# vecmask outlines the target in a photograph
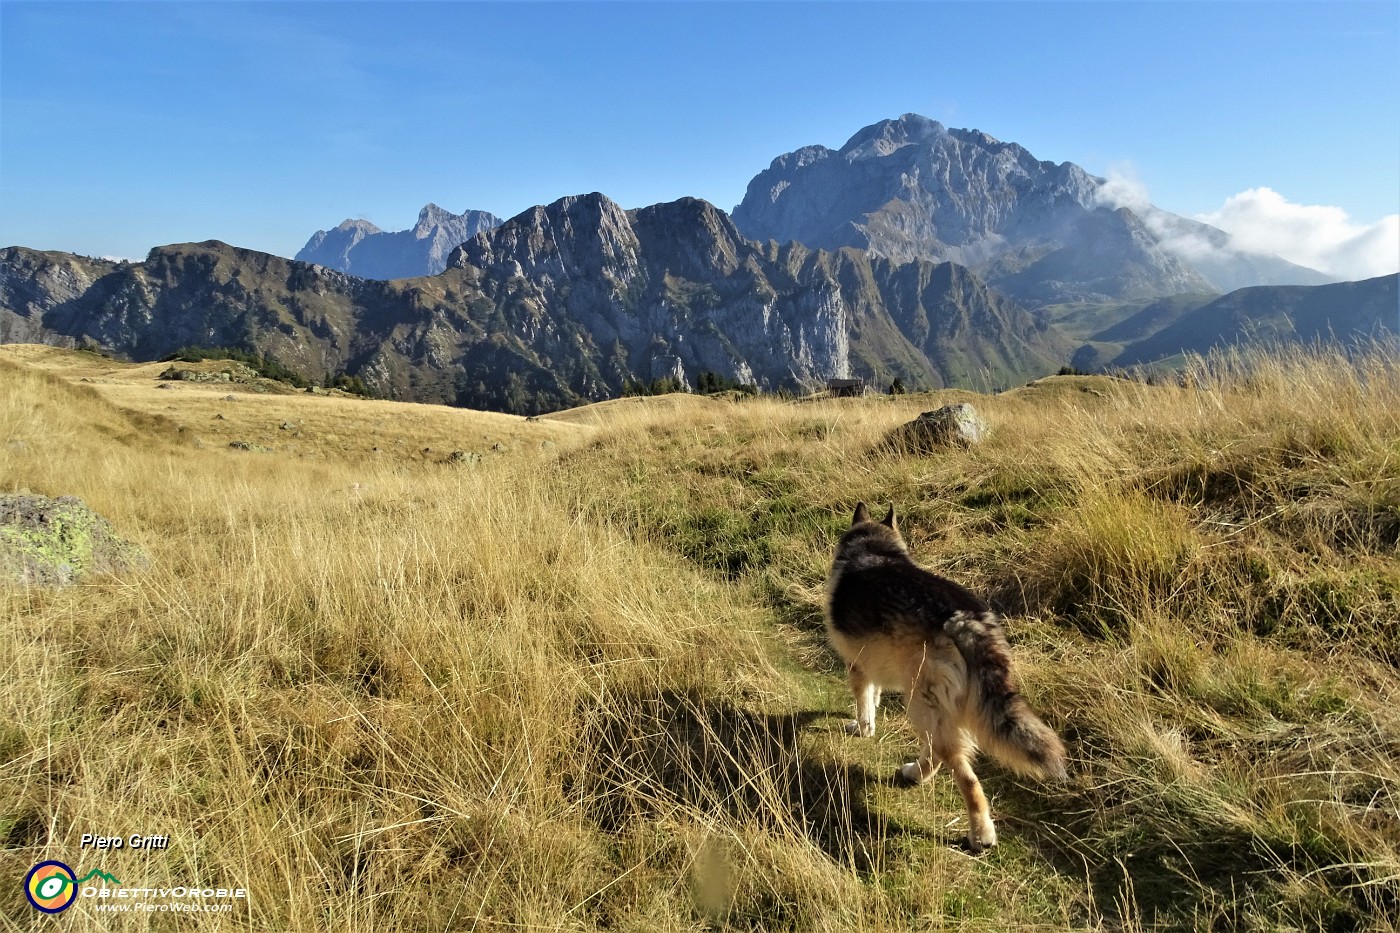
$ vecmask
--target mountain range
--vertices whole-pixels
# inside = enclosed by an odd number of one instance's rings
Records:
[[[826,251],[851,246],[900,262],[918,258],[966,265],[993,287],[1031,308],[1066,302],[1114,302],[1186,293],[1225,292],[1256,285],[1317,285],[1333,281],[1323,274],[1273,256],[1239,250],[1227,232],[1144,203],[1118,204],[1111,185],[1074,164],[1039,161],[1021,145],[999,141],[980,130],[952,129],[918,114],[909,114],[862,128],[838,151],[816,144],[779,156],[749,183],[745,197],[730,213],[741,234],[752,240],[794,241]],[[366,278],[390,279],[440,273],[452,248],[502,221],[480,210],[454,216],[429,203],[412,230],[386,234],[365,220],[347,220],[331,231],[318,231],[294,257]]]
[[[962,266],[918,260],[900,264],[856,250],[814,251],[797,244],[759,244],[741,238],[727,214],[695,198],[626,212],[598,193],[532,209],[457,248],[440,275],[390,281],[360,279],[319,266],[210,242],[158,248],[142,263],[119,263],[14,247],[0,251],[0,341],[92,343],[130,358],[155,359],[188,345],[249,347],[311,376],[351,373],[389,397],[529,413],[619,395],[628,382],[673,379],[693,385],[702,371],[769,389],[815,390],[829,378],[856,375],[926,387],[949,385],[1005,386],[1042,374],[1067,360],[1072,346],[1048,324],[990,289]]]
[[[1156,301],[1091,336],[1075,355],[1074,365],[1081,368],[1128,367],[1172,358],[1184,353],[1206,353],[1213,348],[1258,343],[1308,343],[1333,340],[1351,343],[1368,338],[1394,337],[1400,313],[1399,276],[1393,274],[1360,281],[1314,286],[1259,286],[1239,289],[1221,297],[1184,296]]]
[[[155,359],[187,346],[231,346],[262,353],[313,379],[352,374],[386,397],[531,413],[619,395],[626,387],[660,380],[695,385],[704,372],[769,389],[814,390],[831,378],[860,376],[882,388],[897,378],[912,389],[957,385],[991,390],[1051,372],[1072,360],[1082,368],[1143,363],[1267,334],[1288,340],[1329,332],[1343,339],[1395,327],[1395,275],[1346,285],[1315,285],[1319,273],[1234,249],[1225,233],[1151,207],[1109,204],[1106,183],[1073,165],[1038,162],[1019,146],[908,114],[864,129],[838,152],[814,146],[780,157],[753,181],[733,216],[694,198],[627,211],[598,193],[564,198],[501,222],[485,212],[449,213],[429,204],[412,230],[388,234],[361,220],[317,233],[293,261],[212,241],[156,248],[143,263],[126,263],[13,247],[0,251],[0,341],[91,345],[131,359]],[[1254,283],[1221,297],[1219,282]]]
[[[430,203],[423,207],[413,229],[386,233],[367,220],[346,220],[332,230],[317,231],[296,255],[297,260],[318,264],[363,278],[387,280],[437,274],[445,268],[448,257],[457,246],[479,233],[500,225],[501,220],[489,212],[470,210],[458,215]]]

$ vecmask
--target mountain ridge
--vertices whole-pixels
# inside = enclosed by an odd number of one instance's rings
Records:
[[[957,386],[991,390],[1046,374],[1069,362],[1090,368],[1244,339],[1262,330],[1296,340],[1325,321],[1345,338],[1387,325],[1376,281],[1318,296],[1284,290],[1217,295],[1201,272],[1178,257],[1193,242],[1214,249],[1213,275],[1293,274],[1267,256],[1242,267],[1223,232],[1142,204],[1112,204],[1105,182],[1070,162],[1045,163],[1017,144],[910,114],[860,129],[839,151],[813,145],[779,156],[754,180],[733,215],[694,197],[627,210],[596,191],[532,207],[503,222],[480,211],[457,215],[429,202],[411,230],[388,233],[361,219],[316,234],[300,255],[347,264],[400,261],[440,266],[435,275],[368,277],[346,273],[328,262],[285,259],[212,241],[154,248],[140,264],[13,248],[0,251],[0,340],[92,344],[132,358],[150,359],[190,345],[224,345],[269,355],[312,379],[354,375],[388,397],[530,413],[614,396],[639,383],[694,385],[706,373],[767,389],[813,390],[832,378],[862,376],[880,388],[896,379],[912,389]],[[806,226],[805,238],[753,237],[747,228],[772,221]],[[1329,307],[1340,295],[1361,300],[1351,311]],[[811,195],[819,182],[829,197]]]
[[[740,230],[753,239],[795,240],[817,248],[859,247],[903,261],[915,257],[960,262],[1009,295],[1033,307],[1064,301],[1112,301],[1158,297],[1185,292],[1218,291],[1254,284],[1321,284],[1328,277],[1277,258],[1245,253],[1234,248],[1227,233],[1150,206],[1113,203],[1104,181],[1070,162],[1041,162],[1020,144],[1001,141],[979,130],[952,129],[916,113],[861,128],[838,150],[812,145],[779,156],[752,180],[733,215]]]
[[[259,351],[313,377],[340,372],[357,375],[386,396],[530,413],[618,395],[629,381],[672,379],[692,385],[702,371],[767,388],[814,389],[832,377],[858,375],[931,388],[949,384],[1005,385],[1048,372],[1068,358],[1069,345],[1059,334],[964,271],[923,261],[900,265],[857,251],[826,252],[746,241],[724,212],[696,198],[627,211],[596,192],[531,209],[454,249],[448,269],[436,276],[390,281],[362,279],[319,266],[208,241],[157,248],[141,263],[116,264],[13,247],[0,253],[0,338],[76,343],[87,339],[124,355],[149,359],[190,344],[242,346]]]
[[[838,150],[814,144],[777,156],[748,183],[744,199],[730,213],[747,239],[795,240],[818,249],[860,248],[901,261],[917,258],[958,262],[1027,307],[1086,301],[1108,303],[1211,291],[1222,293],[1258,284],[1324,284],[1335,279],[1277,257],[1238,249],[1225,231],[1154,207],[1137,193],[1093,175],[1074,163],[1041,161],[1019,143],[1001,141],[981,130],[950,128],[916,113],[862,127]],[[503,221],[478,210],[455,215],[430,202],[410,230],[388,233],[366,220],[348,220],[313,235],[295,257],[368,278],[404,278],[441,272],[455,246]]]
[[[1206,353],[1215,348],[1253,343],[1340,341],[1347,345],[1370,339],[1394,340],[1400,329],[1400,273],[1362,280],[1315,286],[1255,286],[1237,290],[1187,312],[1125,346],[1113,365],[1124,366],[1148,363],[1184,352]]]

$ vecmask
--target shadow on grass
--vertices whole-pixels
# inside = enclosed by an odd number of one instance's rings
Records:
[[[1307,928],[1343,933],[1367,927],[1366,917],[1385,897],[1384,892],[1350,890],[1345,886],[1291,890],[1283,871],[1303,876],[1339,858],[1321,848],[1267,838],[1207,813],[1185,813],[1160,799],[1134,799],[1131,790],[1103,796],[1103,789],[1056,789],[1044,785],[1024,784],[1004,771],[983,778],[998,810],[998,822],[1005,833],[1014,833],[1060,873],[1088,881],[1098,913],[1113,926],[1225,930],[1265,927]]]
[[[588,751],[566,789],[604,831],[618,832],[631,823],[691,811],[735,828],[742,826],[803,837],[837,862],[867,876],[885,863],[892,845],[909,832],[866,804],[871,786],[891,783],[871,776],[858,765],[815,759],[810,750],[802,750],[800,732],[828,714],[815,712],[769,715],[687,693],[667,692],[626,696],[584,712],[588,728],[581,747]]]

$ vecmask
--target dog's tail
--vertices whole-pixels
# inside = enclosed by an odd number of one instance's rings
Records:
[[[944,629],[957,646],[967,666],[970,691],[968,724],[982,748],[1017,772],[1042,779],[1066,780],[1066,749],[1056,733],[1042,721],[1020,694],[1012,667],[1009,646],[999,619],[993,611],[978,614],[964,613]]]

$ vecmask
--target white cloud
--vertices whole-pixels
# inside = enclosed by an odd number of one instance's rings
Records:
[[[1389,215],[1370,225],[1357,224],[1339,207],[1295,204],[1270,188],[1260,186],[1229,197],[1218,211],[1196,215],[1195,219],[1231,233],[1236,246],[1244,251],[1273,254],[1344,280],[1363,279],[1400,271],[1400,214]]]
[[[1126,208],[1134,212],[1157,238],[1165,250],[1189,262],[1206,260],[1220,255],[1220,245],[1212,242],[1197,225],[1183,223],[1179,218],[1152,205],[1147,187],[1138,177],[1132,163],[1120,163],[1110,167],[1102,184],[1096,194],[1095,205],[1113,209]]]
[[[1103,185],[1097,190],[1096,205],[1114,209],[1126,208],[1140,214],[1151,205],[1147,189],[1130,164],[1117,164],[1109,167]]]

